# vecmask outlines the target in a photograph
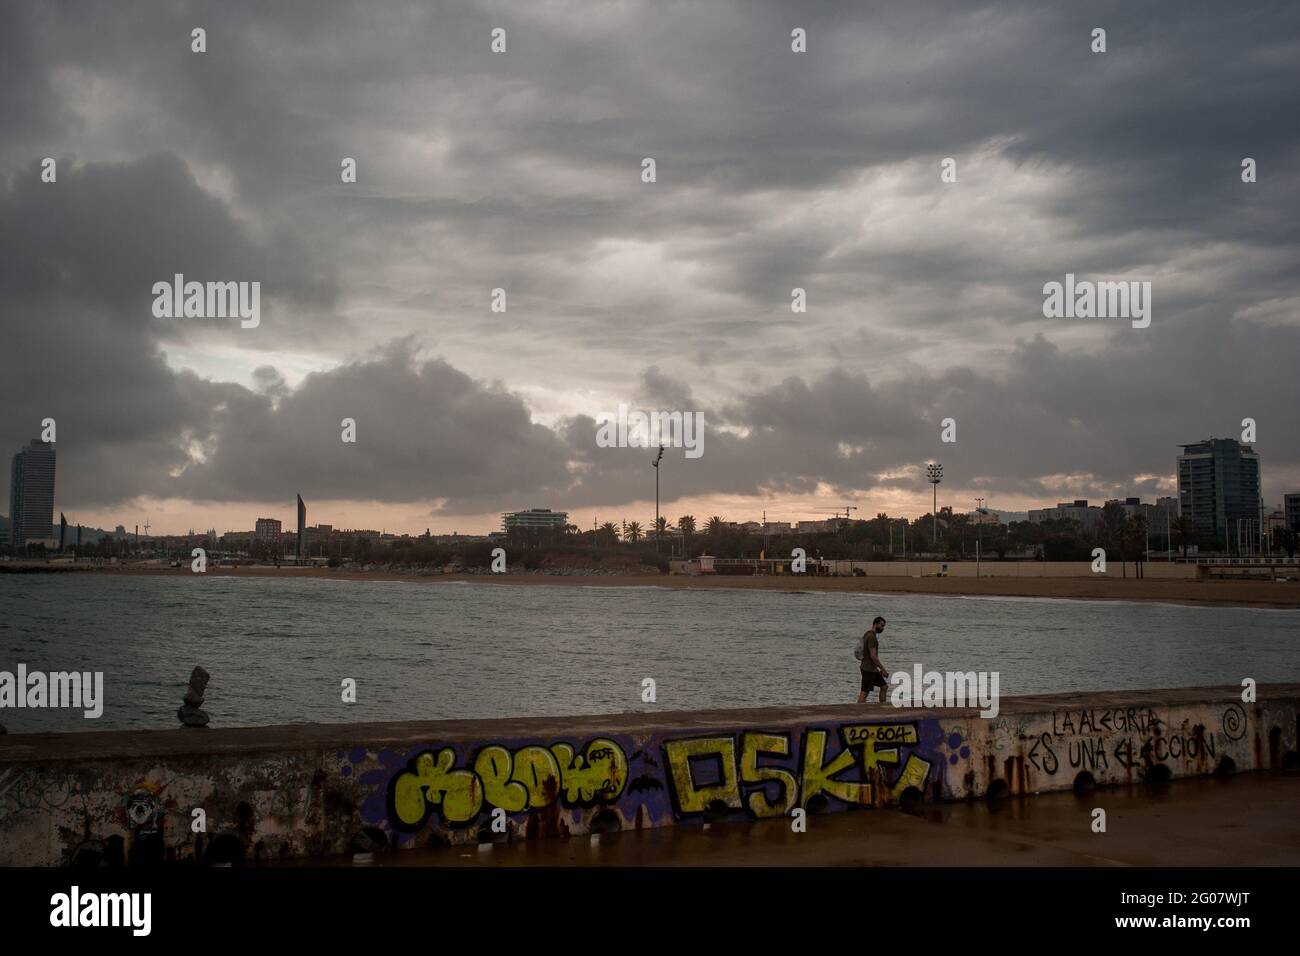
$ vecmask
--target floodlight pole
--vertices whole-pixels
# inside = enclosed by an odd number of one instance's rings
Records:
[[[942,465],[938,463],[931,463],[927,465],[927,480],[932,484],[933,488],[932,524],[933,538],[934,543],[937,547],[937,485],[942,481]]]
[[[652,463],[655,470],[655,479],[656,511],[655,528],[656,554],[660,551],[659,533],[660,505],[659,466],[664,454],[664,447],[660,446],[658,450],[658,454]]]

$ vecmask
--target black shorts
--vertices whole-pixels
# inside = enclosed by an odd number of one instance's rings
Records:
[[[887,683],[883,676],[877,671],[861,671],[861,691],[865,693],[877,687],[887,687]]]

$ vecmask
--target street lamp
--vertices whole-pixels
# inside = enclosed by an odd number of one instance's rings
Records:
[[[656,544],[656,555],[660,551],[659,532],[660,504],[659,495],[659,466],[664,454],[664,447],[660,445],[657,456],[652,463],[655,470],[656,500],[655,536]]]
[[[933,485],[933,506],[932,511],[933,523],[932,521],[934,543],[937,545],[937,485],[941,482],[943,466],[938,463],[931,463],[927,465],[927,480]]]

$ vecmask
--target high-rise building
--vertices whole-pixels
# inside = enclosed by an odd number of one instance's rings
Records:
[[[301,495],[297,495],[297,525],[296,548],[296,557],[299,562],[303,561],[305,557],[304,545],[305,541],[306,521],[306,509]]]
[[[811,533],[821,533],[836,532],[839,527],[839,523],[838,519],[814,519],[810,520],[802,520],[797,523],[796,528],[797,532],[804,534]]]
[[[34,439],[29,446],[16,453],[12,459],[10,497],[10,544],[20,551],[29,539],[50,540],[54,522],[55,450],[53,444]]]
[[[1274,507],[1276,508],[1266,508],[1264,515],[1264,535],[1270,536],[1281,530],[1287,530],[1286,514],[1284,508]]]
[[[1293,493],[1284,495],[1284,504],[1285,522],[1288,530],[1300,532],[1300,493]]]
[[[1261,512],[1261,483],[1259,457],[1251,446],[1232,439],[1211,439],[1183,446],[1183,454],[1178,457],[1179,508],[1181,515],[1189,519],[1201,534],[1229,544],[1237,538],[1243,526],[1258,529]]]
[[[529,510],[503,514],[503,530],[508,534],[515,531],[563,531],[568,522],[568,514],[564,512],[555,512],[548,509],[534,508]]]
[[[257,518],[255,525],[255,537],[259,541],[277,544],[281,541],[282,531],[282,524],[279,519],[269,518]]]
[[[1039,509],[1031,509],[1027,515],[1027,520],[1035,524],[1050,520],[1061,520],[1077,522],[1080,528],[1086,531],[1100,524],[1102,520],[1102,508],[1091,504],[1085,499],[1077,499],[1070,502],[1061,502],[1053,508]]]
[[[1162,496],[1157,498],[1154,505],[1142,505],[1142,512],[1145,516],[1147,529],[1153,541],[1162,541],[1167,549],[1173,547],[1170,543],[1179,514],[1179,504],[1176,496]]]

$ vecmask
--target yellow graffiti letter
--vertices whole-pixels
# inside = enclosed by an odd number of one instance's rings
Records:
[[[911,753],[891,792],[895,802],[899,799],[903,791],[909,787],[914,787],[919,790],[923,791],[931,767],[931,763]]]
[[[551,750],[558,762],[565,800],[572,804],[589,804],[597,801],[612,802],[622,794],[628,779],[627,759],[621,748],[613,741],[603,738],[597,738],[588,743],[582,756],[575,756],[574,748],[565,742],[552,745]]]
[[[790,742],[787,736],[753,732],[744,734],[742,741],[741,768],[741,781],[746,784],[761,783],[774,780],[781,785],[777,803],[768,801],[766,788],[749,794],[748,803],[750,810],[758,817],[784,816],[793,809],[797,801],[798,783],[792,773],[779,768],[759,768],[756,761],[760,753],[788,758]]]
[[[528,800],[528,791],[520,783],[511,782],[514,762],[510,752],[504,747],[493,745],[481,749],[475,760],[474,769],[483,786],[484,797],[489,804],[510,812],[518,812],[526,808]]]
[[[684,814],[703,812],[713,800],[720,800],[729,808],[742,809],[739,788],[734,740],[730,737],[706,737],[666,742],[664,748],[670,772],[670,777],[680,812]],[[696,787],[691,766],[691,759],[716,757],[721,765],[721,781],[716,784]]]
[[[824,764],[824,758],[827,732],[823,730],[806,731],[804,762],[802,770],[802,792],[800,804],[806,807],[810,799],[823,790],[844,802],[864,804],[870,804],[870,784],[840,781],[832,778],[854,765],[854,756],[851,749],[847,747],[828,764]]]
[[[482,792],[476,775],[466,770],[452,770],[456,756],[451,748],[443,748],[435,757],[432,752],[421,753],[416,759],[414,772],[407,770],[401,772],[394,781],[393,800],[395,814],[401,823],[413,827],[423,822],[427,815],[427,805],[441,805],[444,818],[451,822],[467,822],[477,815],[481,806]]]
[[[545,807],[554,803],[559,794],[561,779],[560,767],[552,753],[544,747],[534,745],[522,748],[515,756],[515,765],[512,779],[527,790],[527,807],[531,809]]]

